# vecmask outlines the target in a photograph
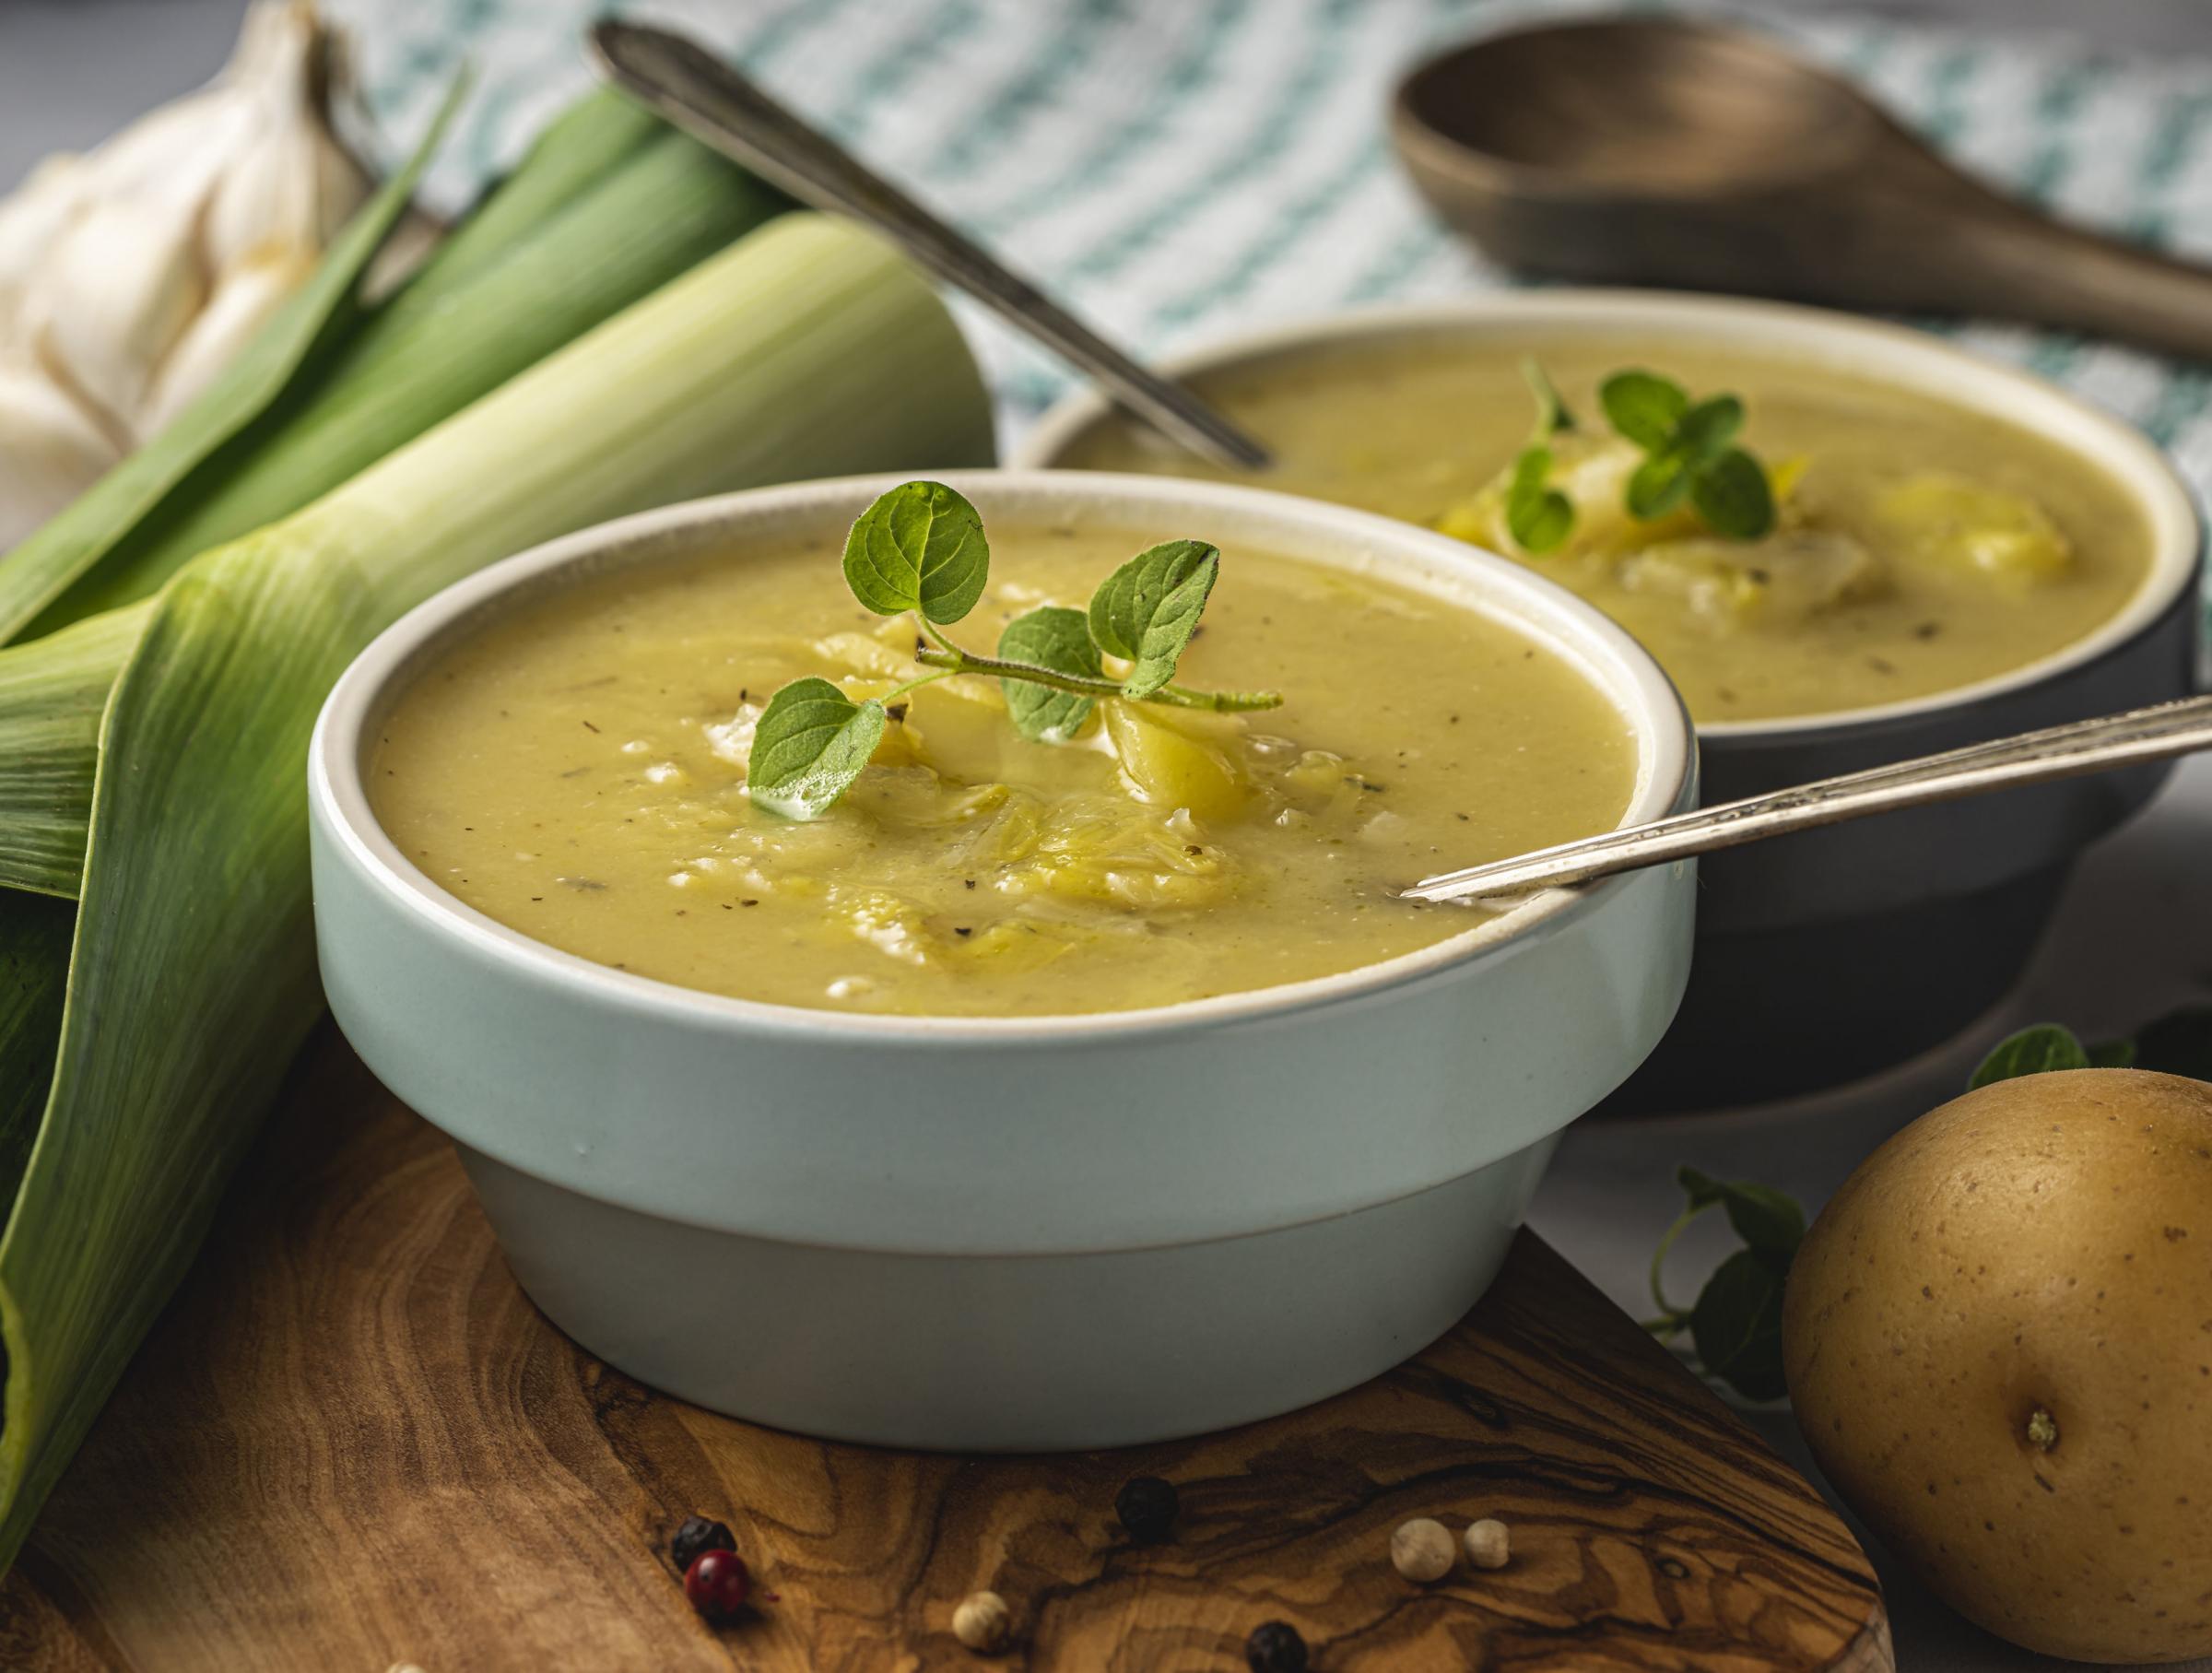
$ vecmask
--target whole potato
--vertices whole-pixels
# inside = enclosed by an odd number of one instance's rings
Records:
[[[1797,1419],[1822,1468],[1850,1504],[1944,1599],[1993,1632],[2030,1650],[2097,1662],[2172,1660],[2212,1655],[2212,1086],[2136,1070],[2088,1069],[2000,1080],[1936,1109],[1888,1140],[1858,1169],[1810,1229],[1787,1281],[1783,1361]]]

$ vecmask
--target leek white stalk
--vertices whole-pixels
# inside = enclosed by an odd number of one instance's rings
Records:
[[[319,1013],[307,884],[304,759],[312,719],[330,684],[370,635],[431,591],[512,550],[613,514],[712,489],[848,471],[945,468],[990,459],[988,402],[959,332],[927,287],[868,234],[797,214],[775,220],[297,513],[192,561],[154,600],[105,711],[63,1020],[49,1098],[0,1249],[0,1330],[5,1332],[7,1384],[0,1418],[0,1563],[12,1558],[40,1505],[188,1262],[298,1043]]]
[[[31,531],[190,403],[312,272],[325,246],[368,195],[371,183],[331,133],[326,102],[334,72],[334,43],[306,0],[260,0],[248,14],[233,60],[210,86],[151,113],[85,156],[49,159],[0,207],[0,551]]]

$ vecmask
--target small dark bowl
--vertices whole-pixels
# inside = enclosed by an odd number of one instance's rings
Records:
[[[1697,942],[1689,988],[1673,1030],[1609,1109],[1695,1109],[1781,1097],[1840,1084],[1903,1061],[1955,1034],[2002,1000],[2021,972],[2082,849],[2146,804],[2170,770],[2155,765],[1888,815],[1729,851],[1702,861]],[[2136,431],[2043,381],[1902,327],[1790,304],[1653,292],[1555,289],[1341,313],[1219,344],[1168,363],[1178,377],[1291,359],[1360,340],[1485,339],[1511,357],[1564,335],[1629,336],[1731,348],[1834,367],[2001,418],[2060,443],[2122,484],[2150,528],[2153,560],[2144,583],[2117,616],[2065,649],[1998,677],[1930,698],[1805,719],[1707,725],[1699,729],[1706,805],[2189,693],[2198,688],[2201,526],[2188,494],[2163,456]],[[1018,450],[1018,465],[1061,464],[1079,436],[1112,413],[1105,398],[1083,392],[1050,411]]]

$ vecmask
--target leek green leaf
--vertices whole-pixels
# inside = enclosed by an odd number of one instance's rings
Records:
[[[901,484],[880,496],[853,525],[844,549],[843,569],[850,589],[867,608],[882,616],[914,610],[928,621],[944,626],[963,619],[980,598],[988,575],[988,549],[979,513],[963,496],[942,483],[920,480]]]
[[[13,1201],[25,1168],[45,1103],[61,1022],[75,911],[67,901],[0,889],[0,1199]]]
[[[0,560],[0,644],[17,636],[74,582],[99,563],[190,475],[272,406],[310,359],[353,327],[358,319],[357,291],[365,271],[405,212],[418,181],[460,100],[463,86],[457,81],[420,145],[335,240],[315,273],[178,418]]]
[[[61,632],[0,651],[0,886],[74,898],[82,870],[100,720],[115,679],[143,631],[150,607],[145,605],[97,617]]]
[[[872,698],[857,703],[832,681],[807,676],[777,689],[758,721],[747,761],[747,794],[753,804],[796,821],[819,819],[866,768],[888,724],[885,704]]]
[[[1688,406],[1688,397],[1681,386],[1671,380],[1647,371],[1629,370],[1609,375],[1600,386],[1599,396],[1602,408],[1615,430],[1650,453],[1670,446],[1678,422]]]
[[[1102,678],[1102,661],[1085,613],[1069,607],[1042,606],[1009,622],[999,638],[995,654],[1001,658],[1080,677]],[[1063,743],[1073,737],[1092,711],[1096,699],[1019,679],[1002,677],[1001,684],[1012,723],[1022,736],[1036,742]]]
[[[1103,651],[1135,663],[1121,688],[1124,696],[1141,700],[1171,681],[1178,661],[1194,634],[1219,570],[1219,549],[1207,542],[1184,539],[1158,544],[1120,565],[1095,591],[1088,611],[1091,631]]]
[[[151,605],[140,642],[116,682],[104,722],[60,1037],[40,1131],[0,1244],[0,1310],[7,1377],[0,1435],[0,1565],[13,1559],[41,1503],[188,1264],[300,1042],[319,1013],[309,896],[303,760],[316,713],[336,674],[371,635],[437,589],[512,551],[613,515],[704,493],[799,477],[989,463],[989,404],[957,328],[929,289],[877,239],[822,218],[793,214],[681,277],[293,516],[193,560]]]

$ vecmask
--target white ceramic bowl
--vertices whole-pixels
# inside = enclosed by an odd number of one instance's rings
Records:
[[[623,520],[508,560],[423,605],[374,642],[336,686],[316,727],[310,772],[316,914],[324,983],[344,1031],[382,1080],[454,1139],[515,1272],[543,1311],[588,1348],[646,1382],[723,1411],[818,1435],[913,1446],[985,1450],[1093,1447],[1196,1432],[1282,1411],[1360,1382],[1450,1327],[1489,1281],[1561,1128],[1622,1081],[1661,1036],[1687,975],[1693,872],[1686,866],[1537,897],[1437,947],[1328,979],[1148,1010],[1015,1020],[852,1016],[713,996],[621,972],[539,945],[461,903],[413,866],[377,823],[363,788],[363,750],[391,702],[434,656],[519,604],[594,572],[841,532],[891,478],[812,483],[706,501]],[[1694,758],[1677,696],[1642,651],[1594,611],[1519,567],[1388,520],[1253,490],[1148,478],[1024,472],[950,476],[990,520],[1081,519],[1149,539],[1170,526],[1395,579],[1512,621],[1571,658],[1630,720],[1640,748],[1630,820],[1654,818],[1694,800]]]
[[[1900,813],[1771,841],[1710,857],[1701,872],[1695,975],[1678,1023],[1632,1090],[1629,1102],[1679,1108],[1772,1097],[1839,1083],[1902,1060],[1954,1034],[1997,1003],[2023,969],[2082,848],[2145,804],[2171,769],[2159,764]],[[2103,472],[2134,501],[2148,529],[2152,560],[2137,593],[2111,619],[2053,654],[1972,685],[1902,702],[1794,718],[1700,725],[1704,796],[1718,803],[1883,763],[2188,694],[2198,677],[2200,526],[2188,493],[2164,457],[2136,431],[2036,376],[1970,354],[1924,332],[1812,307],[1655,291],[1558,289],[1347,311],[1223,339],[1165,363],[1175,377],[1291,362],[1349,344],[1441,341],[1517,357],[1551,341],[1615,339],[1641,357],[1654,342],[1760,354],[1878,382],[2035,432]],[[1053,406],[1018,447],[1016,466],[1051,467],[1112,410],[1104,396],[1084,390]]]

